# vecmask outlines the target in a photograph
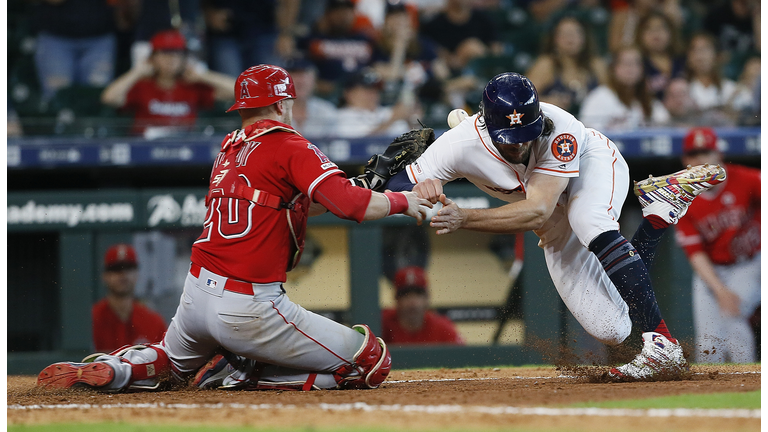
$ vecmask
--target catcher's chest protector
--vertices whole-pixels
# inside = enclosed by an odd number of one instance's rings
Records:
[[[279,126],[273,126],[264,128],[255,128],[247,135],[244,130],[238,130],[229,134],[222,143],[222,148],[214,163],[209,182],[209,191],[205,198],[206,208],[214,197],[224,197],[248,200],[258,205],[271,208],[277,211],[285,210],[286,220],[291,236],[290,242],[291,248],[287,271],[292,270],[299,262],[304,249],[308,214],[310,199],[300,192],[287,203],[281,197],[249,186],[239,174],[237,169],[241,155],[247,152],[252,140],[273,131],[283,131],[297,133],[293,130]]]

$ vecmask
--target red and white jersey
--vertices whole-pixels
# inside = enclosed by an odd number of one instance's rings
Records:
[[[427,311],[424,316],[423,326],[420,330],[414,333],[408,331],[401,326],[398,319],[396,309],[386,309],[382,311],[382,339],[388,344],[398,345],[417,344],[446,344],[463,345],[464,341],[460,334],[451,320],[432,311]]]
[[[203,232],[193,246],[191,258],[192,262],[220,275],[248,282],[261,283],[284,282],[288,265],[291,235],[285,210],[262,206],[248,200],[228,197],[215,196],[209,201]],[[234,164],[222,151],[216,159],[211,175],[211,188],[234,184],[233,178],[227,176],[239,175],[248,186],[281,198],[283,202],[290,202],[297,194],[301,193],[312,199],[317,186],[325,180],[333,176],[345,177],[343,172],[316,147],[289,126],[275,121],[263,120],[240,131],[232,140],[226,138],[222,145],[223,150],[231,148],[238,152]],[[302,207],[305,217],[301,218],[305,224],[308,207]]]
[[[129,90],[123,108],[132,111],[134,115],[133,133],[141,134],[147,126],[194,126],[198,111],[214,107],[214,88],[206,84],[196,83],[189,83],[179,80],[170,90],[159,87],[153,79],[144,79],[139,81]]]
[[[551,104],[541,103],[541,112],[554,121],[555,129],[546,139],[538,140],[532,147],[529,164],[511,164],[503,158],[492,143],[487,130],[484,126],[482,117],[477,114],[467,118],[455,127],[447,131],[434,142],[416,162],[407,167],[407,173],[412,183],[417,183],[428,178],[441,179],[444,183],[460,178],[465,178],[490,195],[508,202],[513,202],[524,197],[527,182],[534,172],[563,177],[577,177],[579,173],[579,157],[585,151],[587,131],[583,124],[566,111]],[[515,197],[515,191],[524,193]]]
[[[677,224],[676,239],[688,256],[700,251],[705,252],[713,263],[721,265],[728,265],[751,257],[760,251],[760,204],[761,190],[759,170],[738,165],[725,164],[727,177],[725,182],[714,190],[700,194],[689,207],[687,213]]]

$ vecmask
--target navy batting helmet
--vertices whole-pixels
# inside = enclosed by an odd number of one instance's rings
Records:
[[[516,144],[534,140],[541,135],[543,128],[543,117],[540,110],[538,95],[534,86],[526,77],[516,73],[507,72],[498,75],[491,79],[484,89],[482,100],[482,113],[491,138],[497,144]]]

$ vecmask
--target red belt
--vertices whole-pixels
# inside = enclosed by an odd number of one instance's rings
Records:
[[[253,287],[252,283],[244,282],[227,278],[225,283],[224,290],[242,294],[254,295]],[[192,263],[190,269],[190,273],[197,278],[200,276],[201,266],[196,264]]]

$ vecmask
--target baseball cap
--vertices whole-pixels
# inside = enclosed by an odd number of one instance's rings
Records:
[[[717,135],[713,128],[706,127],[697,127],[690,129],[683,139],[683,153],[685,155],[696,152],[709,151],[718,151],[717,144]]]
[[[344,84],[344,88],[347,89],[353,88],[358,86],[378,88],[380,91],[383,87],[383,82],[378,73],[371,69],[363,69],[349,75],[345,80]]]
[[[155,51],[180,51],[186,49],[186,41],[183,35],[179,32],[175,30],[166,30],[156,33],[150,40],[154,52]]]
[[[420,292],[426,294],[428,289],[426,275],[423,268],[416,266],[410,266],[399,269],[396,273],[394,279],[394,284],[396,292],[396,296],[400,296],[412,292]]]
[[[113,245],[106,251],[104,258],[104,267],[106,271],[116,271],[136,268],[138,264],[137,261],[135,249],[131,245],[122,243]]]
[[[387,0],[385,8],[385,14],[387,14],[408,11],[404,0]]]
[[[290,73],[292,72],[313,70],[316,69],[315,65],[309,60],[304,57],[291,57],[285,61],[284,69]]]
[[[326,11],[344,8],[350,8],[354,9],[355,6],[352,0],[328,0],[326,4]]]

